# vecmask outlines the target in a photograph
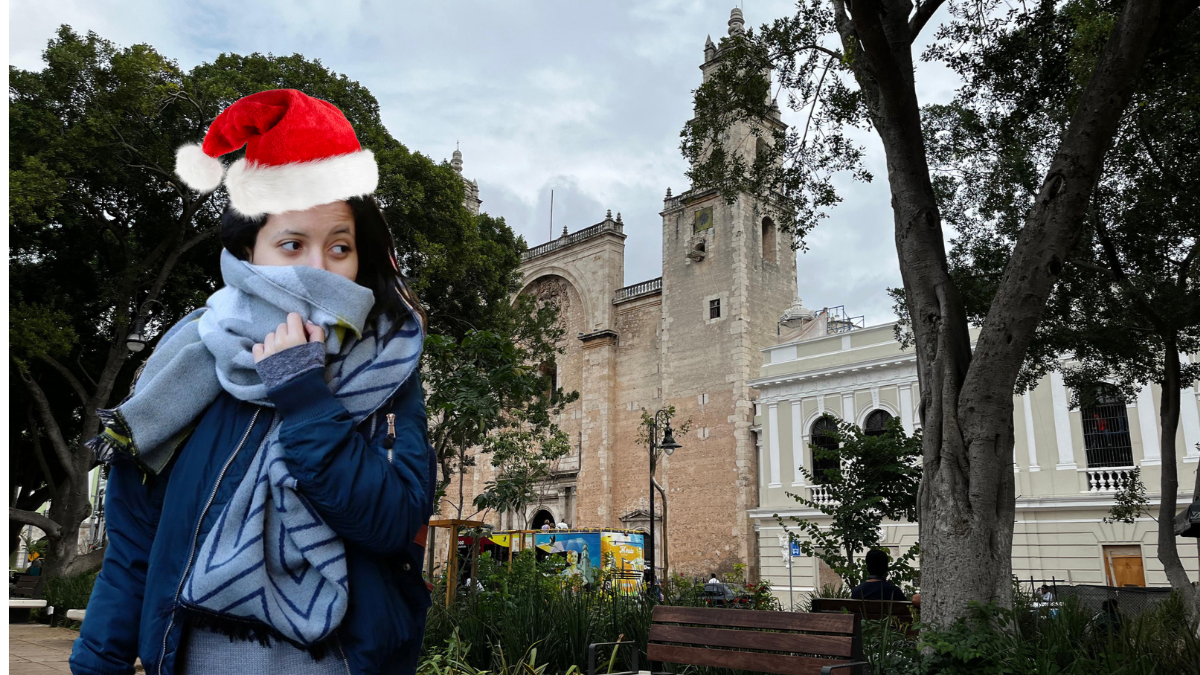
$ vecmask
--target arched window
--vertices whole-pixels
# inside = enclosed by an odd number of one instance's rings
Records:
[[[833,434],[837,429],[836,419],[826,415],[815,421],[811,430],[811,444],[814,448],[813,475],[817,483],[822,484],[828,482],[827,473],[830,469],[839,469],[839,461],[838,457],[817,458],[816,448],[836,450],[839,444]]]
[[[762,136],[757,138],[755,145],[756,159],[765,157],[769,151],[770,147]]]
[[[864,435],[871,436],[875,436],[882,435],[886,430],[887,423],[893,416],[885,410],[878,409],[871,412],[866,418],[863,427]]]
[[[543,394],[546,398],[552,401],[556,399],[557,393],[559,387],[557,366],[554,361],[549,361],[541,363],[539,370],[546,379],[546,388]]]
[[[767,217],[762,220],[761,227],[762,255],[763,259],[770,262],[775,262],[776,256],[775,251],[776,247],[775,240],[775,227],[771,218]]]
[[[1091,403],[1081,408],[1081,414],[1088,468],[1117,467],[1133,466],[1133,460],[1126,405],[1117,391],[1109,385],[1102,385],[1096,390]]]

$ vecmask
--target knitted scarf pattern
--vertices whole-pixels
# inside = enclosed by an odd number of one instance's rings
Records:
[[[168,333],[148,361],[131,397],[106,415],[106,430],[89,444],[102,453],[129,452],[146,468],[157,473],[165,467],[195,421],[223,389],[239,399],[271,408],[265,387],[255,368],[251,348],[293,313],[326,329],[326,382],[356,422],[362,422],[387,401],[417,368],[422,346],[422,329],[411,313],[399,328],[383,317],[366,326],[374,300],[372,291],[336,274],[308,267],[253,266],[225,252],[220,263],[226,286],[211,296],[204,309],[196,311]],[[245,475],[199,549],[180,598],[184,606],[211,619],[250,627],[233,633],[282,638],[301,647],[313,647],[332,634],[345,614],[349,596],[344,543],[303,496],[286,466],[277,416]]]

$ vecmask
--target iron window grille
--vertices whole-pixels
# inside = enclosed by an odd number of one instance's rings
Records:
[[[866,436],[878,436],[885,433],[888,421],[892,419],[892,415],[886,411],[877,409],[871,412],[865,420],[863,429]]]
[[[811,443],[813,447],[828,450],[837,450],[839,446],[838,442],[834,434],[837,429],[837,423],[832,417],[824,416],[815,421],[811,429]],[[835,469],[840,469],[840,460],[837,456],[818,458],[814,449],[813,458],[813,476],[818,484],[825,484],[830,482],[828,471]]]
[[[1089,468],[1125,467],[1134,465],[1126,404],[1110,388],[1104,388],[1098,392],[1093,402],[1081,408],[1082,423],[1087,464]]]
[[[720,318],[720,299],[715,299],[709,301],[709,319],[715,319]]]

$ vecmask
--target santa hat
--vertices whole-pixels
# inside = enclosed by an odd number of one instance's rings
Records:
[[[212,123],[202,145],[191,144],[180,147],[176,155],[176,173],[190,187],[201,192],[210,192],[220,186],[223,178],[233,209],[248,217],[299,210],[371,193],[378,187],[378,169],[372,153],[361,148],[351,124],[337,107],[296,90],[281,89],[262,92],[242,98],[225,109]],[[234,162],[226,172],[218,157],[245,147],[245,157]]]

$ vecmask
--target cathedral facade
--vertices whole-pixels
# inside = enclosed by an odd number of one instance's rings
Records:
[[[577,527],[645,529],[649,526],[649,449],[638,438],[643,414],[674,406],[676,430],[688,422],[689,432],[675,437],[684,447],[660,461],[656,476],[668,496],[665,524],[661,498],[656,496],[656,559],[661,575],[663,539],[668,540],[670,572],[695,576],[744,564],[755,577],[758,547],[748,511],[758,505],[758,474],[751,381],[759,375],[763,349],[776,343],[779,317],[796,296],[796,259],[790,235],[780,232],[757,200],[743,195],[729,204],[713,191],[691,190],[673,196],[668,188],[662,211],[662,276],[624,286],[624,226],[620,214],[526,250],[521,268],[522,291],[558,305],[566,331],[554,376],[558,387],[581,395],[565,409],[557,423],[572,438],[572,452],[559,460],[538,504],[531,505],[525,519],[490,515],[487,520],[498,527],[537,527],[546,520]],[[466,477],[467,502],[492,477],[491,468],[484,459]],[[734,129],[731,151],[753,154],[759,141],[755,135]],[[709,40],[703,52],[702,77],[708,77],[719,64],[720,50]],[[728,24],[731,36],[742,30],[741,11],[735,9]]]

